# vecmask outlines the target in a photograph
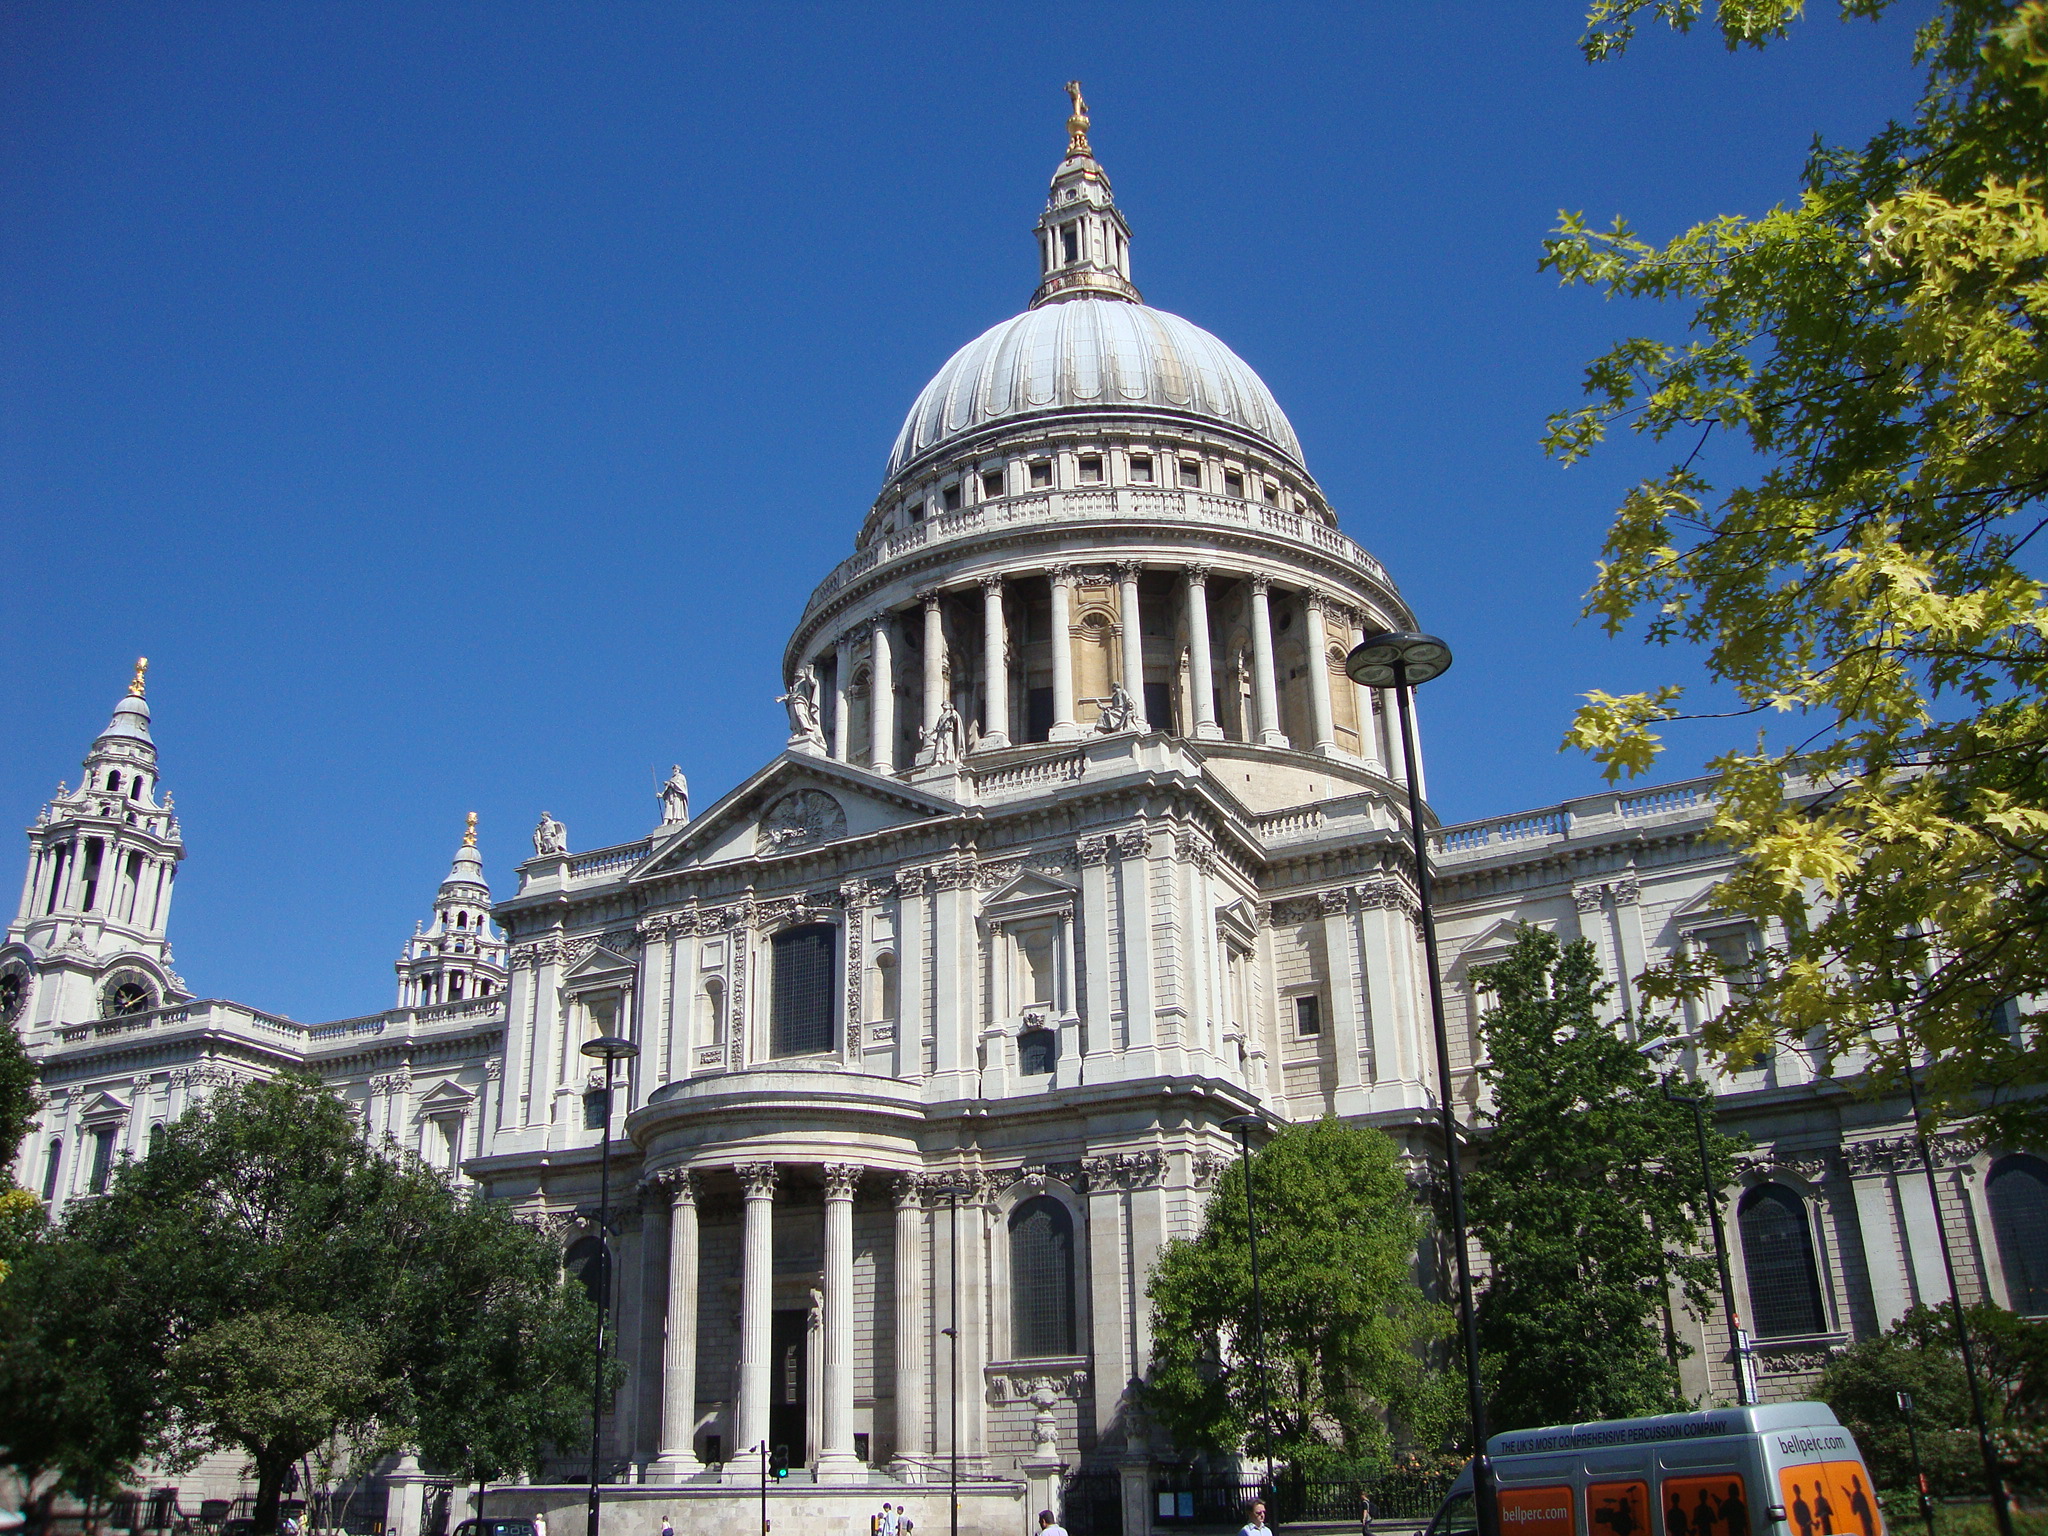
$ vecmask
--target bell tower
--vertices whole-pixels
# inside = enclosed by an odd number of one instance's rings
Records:
[[[148,1010],[186,999],[165,935],[176,870],[185,853],[169,795],[158,801],[157,757],[145,689],[147,659],[139,659],[127,692],[84,759],[81,783],[74,792],[62,784],[28,831],[30,855],[18,913],[0,948],[0,1017],[25,1032]]]
[[[469,812],[462,841],[436,897],[430,926],[417,926],[396,964],[399,1008],[414,1008],[486,997],[503,990],[507,976],[505,941],[490,921],[491,898],[476,841],[476,812]]]
[[[1053,178],[1047,207],[1036,227],[1040,248],[1042,281],[1032,300],[1032,308],[1084,295],[1142,302],[1130,278],[1130,226],[1115,203],[1108,176],[1094,156],[1087,134],[1091,121],[1078,82],[1068,82],[1073,111],[1068,120],[1069,146]]]

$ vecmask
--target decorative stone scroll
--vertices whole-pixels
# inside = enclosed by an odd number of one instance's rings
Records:
[[[1232,1161],[1228,1155],[1204,1148],[1196,1151],[1191,1158],[1191,1176],[1196,1188],[1205,1188],[1214,1186]]]
[[[987,1401],[994,1405],[1013,1401],[1030,1402],[1040,1392],[1049,1393],[1054,1401],[1078,1402],[1087,1390],[1091,1376],[1085,1368],[1050,1372],[1020,1365],[992,1365],[986,1368]]]
[[[1813,1183],[1819,1183],[1825,1180],[1832,1168],[1832,1161],[1826,1153],[1779,1153],[1766,1150],[1762,1156],[1735,1158],[1733,1166],[1738,1175],[1750,1175],[1767,1178],[1778,1172],[1788,1172]]]
[[[1106,1154],[1084,1158],[1082,1169],[1091,1189],[1121,1188],[1127,1190],[1151,1187],[1163,1181],[1167,1170],[1167,1157],[1162,1151],[1154,1150]]]
[[[1909,1133],[1896,1136],[1872,1139],[1845,1145],[1842,1150],[1843,1163],[1851,1174],[1911,1171],[1922,1167],[1918,1138]],[[1936,1168],[1957,1166],[1967,1162],[1982,1148],[1980,1138],[1962,1133],[1950,1133],[1929,1139],[1929,1152]]]
[[[1761,1375],[1770,1376],[1786,1376],[1816,1373],[1824,1369],[1838,1352],[1834,1348],[1773,1350],[1766,1346],[1758,1346],[1754,1352]]]

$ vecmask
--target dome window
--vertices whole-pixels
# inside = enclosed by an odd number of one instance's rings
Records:
[[[1190,460],[1181,460],[1179,466],[1179,482],[1182,487],[1197,489],[1201,488],[1201,467],[1198,461]]]
[[[1135,484],[1152,484],[1154,479],[1152,458],[1148,455],[1133,455],[1129,461],[1130,481]]]
[[[962,505],[963,495],[961,484],[955,482],[944,487],[942,493],[942,503],[945,511],[959,511]]]
[[[1052,484],[1051,465],[1048,460],[1033,461],[1029,467],[1030,485],[1034,488],[1046,488]]]
[[[1226,470],[1224,476],[1224,487],[1227,494],[1236,497],[1243,497],[1245,493],[1245,481],[1243,473],[1237,470]]]
[[[1078,461],[1079,480],[1084,484],[1101,484],[1103,480],[1103,461],[1101,455],[1084,455]]]
[[[1001,469],[982,472],[981,486],[984,499],[997,499],[1005,494],[1004,474]]]
[[[1073,264],[1079,259],[1078,246],[1078,225],[1068,224],[1061,229],[1060,234],[1063,264]]]
[[[1279,488],[1273,483],[1269,481],[1262,484],[1262,492],[1264,500],[1269,504],[1277,506],[1281,503]]]

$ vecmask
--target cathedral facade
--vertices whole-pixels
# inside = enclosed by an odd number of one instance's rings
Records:
[[[1398,728],[1388,698],[1348,680],[1342,659],[1365,632],[1420,627],[1384,568],[1341,530],[1278,402],[1222,341],[1139,297],[1130,240],[1078,102],[1037,235],[1041,280],[1028,308],[961,348],[913,403],[853,549],[809,598],[783,656],[787,750],[697,815],[679,771],[646,838],[583,851],[545,814],[512,890],[494,901],[470,833],[398,966],[391,1010],[312,1026],[185,991],[165,937],[182,840],[158,771],[141,671],[84,765],[32,825],[20,915],[0,948],[0,1005],[40,1062],[48,1102],[15,1176],[55,1205],[90,1195],[164,1123],[226,1082],[299,1066],[335,1084],[366,1126],[551,1228],[579,1274],[610,1244],[624,1382],[604,1423],[608,1466],[622,1483],[752,1480],[749,1448],[780,1444],[822,1484],[937,1480],[954,1462],[996,1480],[1139,1468],[1122,1520],[1133,1536],[1150,1518],[1144,1471],[1160,1458],[1132,1393],[1151,1352],[1146,1280],[1162,1243],[1193,1232],[1246,1113],[1277,1123],[1336,1115],[1392,1134],[1424,1186],[1441,1143]],[[2048,1311],[2048,1169],[2024,1152],[1942,1143],[1933,1199],[1897,1108],[1859,1099],[1788,1052],[1719,1083],[1723,1117],[1756,1143],[1726,1201],[1738,1296],[1764,1396],[1799,1396],[1829,1351],[1945,1294],[1938,1236],[1950,1236],[1968,1295]],[[1729,855],[1711,840],[1706,785],[1612,793],[1466,826],[1420,828],[1435,861],[1461,1115],[1477,1108],[1474,967],[1499,956],[1523,921],[1596,943],[1632,1030],[1631,976],[1683,945],[1739,963],[1762,939],[1706,904]],[[1690,1391],[1732,1399],[1737,1356],[1717,1318],[1691,1327]],[[635,1045],[610,1102],[584,1043],[616,1036]],[[598,1224],[600,1161],[609,1155],[614,1222]]]

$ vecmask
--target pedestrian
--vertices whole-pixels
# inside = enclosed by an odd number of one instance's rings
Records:
[[[662,1516],[660,1536],[674,1536],[674,1532],[670,1517],[665,1514]]]
[[[1360,1524],[1361,1536],[1373,1536],[1373,1514],[1368,1489],[1360,1488]]]
[[[1052,1509],[1040,1510],[1038,1518],[1040,1536],[1067,1536],[1067,1532],[1058,1524]]]
[[[548,1529],[544,1511],[536,1511],[532,1518],[532,1522],[534,1530],[534,1536],[548,1536]]]
[[[1238,1536],[1273,1536],[1267,1524],[1267,1507],[1263,1500],[1253,1502],[1248,1520],[1241,1530]]]
[[[881,1510],[879,1536],[898,1536],[901,1511],[885,1501]]]

